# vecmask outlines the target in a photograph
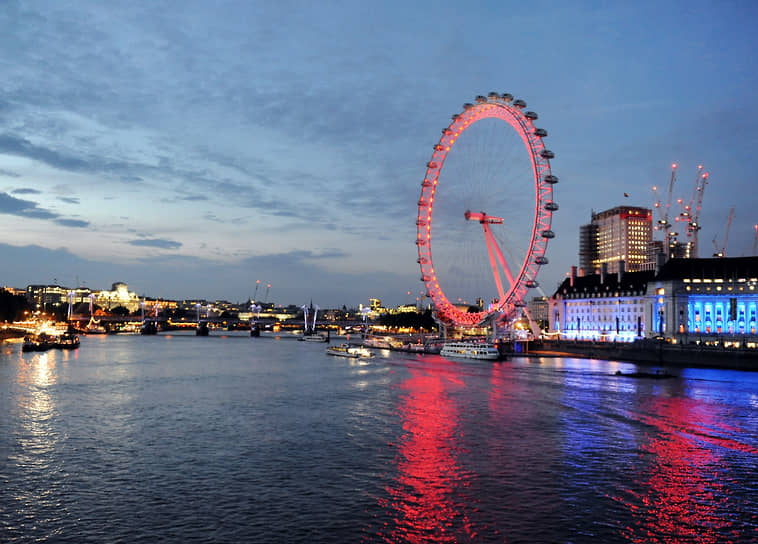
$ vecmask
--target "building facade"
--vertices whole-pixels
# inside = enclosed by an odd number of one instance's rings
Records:
[[[712,343],[716,344],[758,346],[758,257],[739,258],[671,259],[656,271],[624,272],[609,274],[601,267],[601,274],[577,276],[573,267],[572,273],[549,299],[549,334],[560,339],[607,341],[631,341],[641,338],[662,338],[675,343]]]
[[[94,292],[94,303],[107,310],[110,310],[117,307],[123,307],[127,309],[131,312],[137,311],[140,307],[140,299],[135,292],[129,292],[127,284],[122,282],[117,282],[112,284],[112,288],[110,291],[104,290]]]
[[[649,286],[645,312],[652,325],[647,336],[662,336],[683,343],[719,341],[756,341],[758,332],[758,257],[737,258],[671,259],[665,264]]]
[[[649,271],[631,272],[623,272],[623,265],[617,267],[620,271],[613,273],[606,273],[607,266],[603,265],[600,274],[577,276],[575,267],[570,277],[565,279],[548,301],[549,334],[560,339],[623,342],[630,342],[645,336],[648,323],[645,317],[645,305],[648,283],[655,274]]]
[[[599,270],[602,264],[606,264],[610,273],[618,272],[618,263],[623,261],[629,272],[640,271],[644,269],[648,259],[648,250],[653,237],[652,214],[651,209],[629,206],[620,206],[597,213],[593,212],[591,223],[580,227],[580,244],[579,261],[584,274],[592,274]]]

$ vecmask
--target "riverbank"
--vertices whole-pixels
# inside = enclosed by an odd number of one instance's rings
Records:
[[[0,328],[0,343],[10,339],[23,338],[26,333],[22,330],[18,329],[6,328]]]
[[[716,368],[758,371],[758,349],[746,348],[730,348],[700,344],[675,344],[649,339],[645,339],[630,343],[595,342],[587,341],[533,341],[519,345],[521,352],[514,350],[514,355],[534,357],[574,357],[594,359],[616,360],[650,365],[665,366]]]

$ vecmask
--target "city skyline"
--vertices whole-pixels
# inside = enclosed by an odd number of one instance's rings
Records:
[[[244,300],[252,296],[257,281],[272,285],[269,297],[288,304],[312,300],[323,307],[351,306],[375,296],[390,306],[414,301],[423,289],[416,260],[415,234],[416,202],[432,146],[452,115],[479,93],[508,92],[527,101],[549,133],[553,172],[562,180],[555,189],[554,239],[539,279],[548,296],[578,259],[578,233],[593,211],[625,205],[653,208],[652,186],[665,187],[674,161],[680,168],[675,194],[688,199],[699,163],[711,173],[701,216],[701,257],[711,252],[711,238],[724,239],[729,207],[736,206],[726,255],[751,255],[758,198],[748,189],[753,177],[746,159],[756,141],[752,131],[758,112],[750,93],[758,78],[753,56],[758,8],[751,3],[680,2],[618,6],[532,4],[529,13],[514,13],[498,2],[463,11],[458,3],[317,5],[225,3],[218,7],[200,2],[115,6],[83,1],[67,7],[48,2],[10,3],[0,14],[4,80],[0,85],[0,242],[0,284],[82,284],[99,289],[121,280],[140,294],[176,299]]]

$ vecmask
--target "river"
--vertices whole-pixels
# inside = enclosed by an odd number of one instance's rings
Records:
[[[671,368],[672,379],[631,378],[614,373],[635,371],[634,364],[565,358],[515,359],[501,362],[452,362],[438,356],[379,351],[368,361],[326,356],[323,344],[214,331],[206,338],[187,334],[83,337],[79,350],[22,354],[19,343],[0,345],[0,542],[488,542],[756,542],[758,532],[758,373],[723,370]]]

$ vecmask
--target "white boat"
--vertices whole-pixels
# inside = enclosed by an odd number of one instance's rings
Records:
[[[305,334],[298,340],[309,342],[319,342],[323,343],[328,341],[328,337],[317,333],[311,333],[309,334]]]
[[[462,342],[454,342],[444,344],[440,352],[441,356],[452,358],[463,358],[489,360],[496,360],[500,358],[500,354],[496,346],[490,343]]]
[[[344,343],[337,346],[331,346],[326,349],[326,353],[329,355],[352,358],[371,357],[374,355],[368,349],[358,346],[351,346],[348,344]]]

